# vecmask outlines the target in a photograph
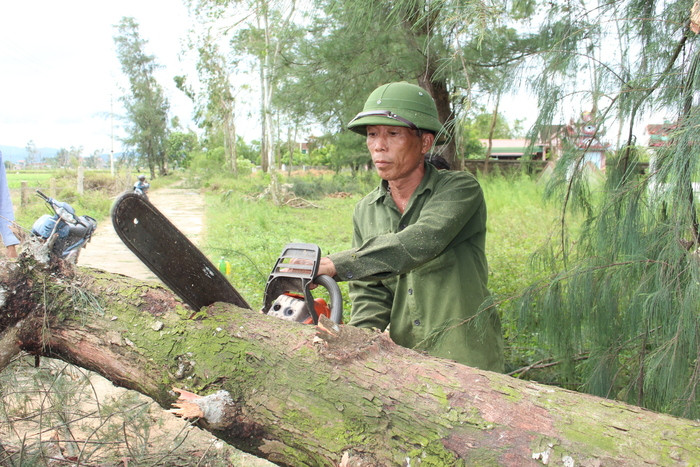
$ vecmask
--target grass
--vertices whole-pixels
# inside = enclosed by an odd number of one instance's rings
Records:
[[[56,176],[56,171],[7,171],[7,181],[10,189],[20,189],[22,182],[26,182],[30,187],[48,186],[50,179]]]
[[[73,170],[62,169],[50,171],[12,171],[7,173],[8,184],[10,188],[13,205],[15,209],[15,220],[22,227],[29,230],[36,219],[43,214],[50,214],[51,212],[42,199],[34,193],[37,189],[49,196],[64,202],[70,203],[78,215],[88,215],[100,221],[108,217],[114,198],[122,192],[132,188],[136,175],[130,172],[118,172],[114,177],[107,171],[84,171],[83,194],[78,194],[77,183],[77,172]],[[159,177],[152,183],[153,187],[165,186],[179,179],[175,176]],[[22,202],[21,186],[26,181],[27,192],[24,205]]]

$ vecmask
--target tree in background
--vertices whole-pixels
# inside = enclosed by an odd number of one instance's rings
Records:
[[[232,87],[231,78],[231,69],[236,66],[236,62],[228,62],[220,50],[213,36],[206,34],[197,48],[198,58],[196,67],[203,90],[197,94],[186,82],[186,77],[180,76],[175,78],[177,87],[193,100],[196,106],[195,119],[201,127],[205,128],[209,132],[221,132],[223,136],[223,142],[225,153],[225,166],[237,175],[237,138],[235,120],[235,111],[236,101]]]
[[[69,149],[61,148],[57,151],[55,156],[43,160],[54,168],[78,168],[81,157],[84,149],[82,146],[76,147],[72,145]],[[92,168],[97,167],[98,163],[96,159],[99,157],[100,151],[96,149],[92,155],[84,160],[90,162],[83,165]]]
[[[246,13],[238,28],[225,28],[225,34],[229,37],[232,50],[238,55],[246,55],[253,57],[259,78],[261,130],[261,163],[264,171],[274,170],[276,163],[274,116],[275,110],[273,102],[278,83],[283,73],[282,57],[289,50],[298,34],[299,28],[295,23],[297,13],[295,1],[279,2],[268,0],[251,0],[247,2],[240,2],[232,0],[222,1],[198,0],[200,16],[210,21],[218,21],[222,16],[239,17]]]
[[[26,151],[25,165],[28,166],[37,162],[38,162],[41,156],[40,152],[37,148],[33,140],[30,140],[25,147]]]
[[[186,167],[188,166],[191,154],[200,149],[199,139],[193,131],[184,132],[180,131],[172,131],[169,135],[166,146],[170,161],[176,166],[181,167]]]
[[[622,146],[608,162],[605,183],[595,183],[586,170],[586,140],[570,146],[558,161],[548,191],[550,197],[563,201],[559,232],[550,246],[539,253],[538,262],[551,275],[548,281],[533,285],[522,301],[523,320],[564,363],[561,372],[570,387],[628,401],[653,409],[693,418],[700,416],[700,268],[697,195],[692,188],[700,179],[700,114],[698,105],[700,49],[696,33],[691,30],[691,3],[683,0],[661,3],[632,1],[571,3],[554,1],[539,31],[544,52],[530,64],[541,72],[532,83],[539,94],[539,126],[558,122],[563,112],[579,104],[589,113],[592,129],[616,125]],[[650,171],[640,171],[634,135],[644,111],[662,109],[673,115],[674,127],[669,143],[656,152]]]
[[[524,34],[518,34],[515,29],[502,26],[499,21],[507,22],[503,12],[480,3],[436,2],[401,0],[389,4],[364,0],[328,0],[317,3],[318,13],[290,61],[290,79],[282,83],[284,87],[280,93],[291,102],[304,102],[303,112],[322,124],[331,133],[342,132],[352,117],[361,110],[367,95],[379,85],[393,81],[404,80],[416,82],[429,91],[436,102],[440,119],[449,123],[449,133],[454,136],[452,126],[470,111],[474,95],[482,99],[498,85],[503,92],[509,90],[508,71],[534,50],[533,42]],[[450,143],[438,149],[457,167],[457,138],[451,138]]]
[[[155,178],[157,169],[159,175],[165,175],[167,171],[167,163],[166,144],[168,136],[168,120],[169,104],[163,93],[163,88],[155,81],[154,72],[158,67],[153,56],[146,54],[145,49],[147,42],[139,37],[139,24],[132,17],[123,17],[116,27],[118,32],[114,39],[122,70],[129,80],[129,93],[121,98],[126,111],[127,129],[128,136],[122,140],[127,148],[132,148],[149,168],[151,178]]]
[[[482,145],[480,140],[486,139],[490,142],[494,139],[508,139],[522,137],[524,132],[522,124],[522,120],[515,120],[511,125],[503,114],[482,112],[472,117],[466,117],[459,122],[461,129],[459,134],[461,138],[460,145],[463,156],[467,158],[476,158],[474,157],[486,158],[490,157],[490,151]]]
[[[92,154],[84,159],[84,166],[88,168],[95,169],[104,167],[104,162],[101,157],[102,150],[94,150]]]

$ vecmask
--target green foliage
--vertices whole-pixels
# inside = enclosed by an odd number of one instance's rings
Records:
[[[55,157],[45,159],[45,161],[55,168],[77,168],[79,165],[79,159],[82,155],[83,147],[71,147],[70,149],[60,148]],[[90,158],[88,158],[89,163]]]
[[[464,134],[480,139],[487,139],[490,134],[493,121],[493,113],[480,113],[472,118],[466,118],[462,123]],[[522,120],[516,120],[512,128],[504,115],[498,112],[494,128],[492,139],[505,139],[516,138],[522,136]]]
[[[492,294],[492,303],[499,308],[506,345],[506,373],[526,367],[543,359],[549,358],[551,354],[547,347],[537,342],[537,330],[523,328],[518,316],[518,301],[523,290],[537,279],[529,265],[530,257],[537,248],[549,239],[551,230],[557,220],[557,208],[542,203],[543,186],[526,175],[501,176],[493,174],[480,179],[488,209],[486,252],[489,264],[489,288]],[[528,372],[527,377],[554,384],[560,383],[555,374],[538,372],[534,375]]]
[[[325,176],[311,175],[301,176],[296,174],[286,179],[286,183],[291,184],[293,193],[297,196],[308,199],[320,199],[328,195],[339,193],[348,193],[358,195],[366,194],[378,184],[379,180],[377,176],[372,172],[363,172],[361,176],[350,176],[336,173],[332,176]]]
[[[167,146],[167,152],[169,159],[175,167],[181,167],[186,168],[189,164],[193,153],[201,148],[196,134],[192,131],[184,132],[177,132],[173,131],[168,135]]]
[[[126,117],[128,124],[126,128],[128,135],[123,141],[126,147],[134,149],[137,156],[147,164],[151,173],[151,179],[155,178],[156,168],[161,176],[165,174],[167,159],[166,147],[168,136],[168,120],[169,104],[161,86],[155,81],[154,72],[158,67],[153,56],[147,55],[145,51],[146,42],[139,36],[139,25],[133,18],[123,17],[117,26],[118,34],[114,38],[123,72],[127,75],[130,85],[130,93],[121,98],[126,110]]]
[[[590,11],[585,4],[554,3],[540,33],[544,53],[538,56],[540,76],[534,83],[540,98],[540,124],[549,124],[560,109],[569,108],[568,95],[590,104],[594,125],[604,128],[613,116],[628,128],[625,145],[610,159],[605,180],[587,171],[583,150],[567,146],[552,175],[547,194],[562,203],[558,233],[538,256],[539,272],[548,278],[531,286],[522,301],[523,325],[536,332],[564,363],[561,374],[572,387],[607,397],[615,397],[649,408],[692,418],[700,416],[700,361],[697,354],[700,340],[698,234],[698,200],[692,186],[700,177],[697,142],[699,118],[694,96],[700,86],[696,70],[700,55],[696,36],[686,32],[691,5],[683,0],[657,5],[647,2],[622,1],[605,3]],[[644,109],[664,108],[678,116],[675,134],[652,158],[653,170],[643,175],[639,169],[640,151],[634,145],[633,132]],[[569,212],[582,216],[582,222],[570,225]]]

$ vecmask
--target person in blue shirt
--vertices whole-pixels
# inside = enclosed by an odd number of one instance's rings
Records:
[[[134,190],[138,193],[145,197],[147,197],[147,192],[150,187],[150,185],[146,180],[146,176],[142,174],[138,176],[138,180],[137,181],[134,185]]]
[[[11,258],[16,258],[17,254],[16,245],[19,244],[19,241],[10,228],[11,223],[14,222],[14,211],[7,181],[5,168],[2,156],[2,152],[0,152],[0,235],[7,250],[7,256]]]

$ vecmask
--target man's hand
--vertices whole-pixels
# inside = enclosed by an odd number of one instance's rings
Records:
[[[318,267],[317,275],[327,275],[333,278],[336,274],[336,269],[334,263],[327,257],[321,257]],[[312,264],[312,261],[298,258],[294,258],[290,261],[289,265],[300,264]],[[302,270],[296,270],[292,267],[282,269],[282,271],[289,272],[305,272]]]
[[[334,263],[327,257],[322,257],[319,262],[318,267],[317,275],[327,275],[333,278],[336,274],[336,269]],[[313,263],[309,260],[295,258],[290,261],[289,265],[300,264],[309,264]],[[307,272],[302,270],[296,270],[292,267],[288,268],[282,269],[282,271],[289,272]],[[312,290],[318,286],[312,282],[309,287]]]
[[[318,275],[327,275],[333,278],[336,274],[336,269],[334,264],[329,257],[322,257],[319,264],[318,271]]]

